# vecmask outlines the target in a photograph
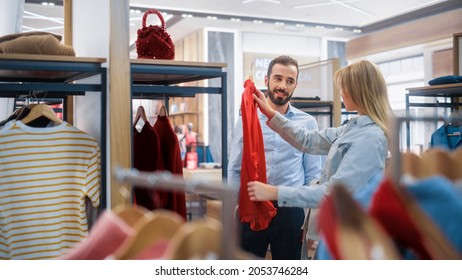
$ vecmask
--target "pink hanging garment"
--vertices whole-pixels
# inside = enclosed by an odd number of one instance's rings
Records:
[[[62,255],[59,259],[64,260],[102,260],[113,254],[126,239],[135,234],[133,229],[115,214],[110,211],[105,211],[100,216],[87,237],[75,247]]]

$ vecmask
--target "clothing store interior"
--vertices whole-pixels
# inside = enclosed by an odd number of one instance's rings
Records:
[[[0,260],[307,260],[462,260],[462,113],[458,112],[462,102],[462,0],[337,0],[197,0],[191,1],[169,0],[11,0],[2,2],[0,32]]]

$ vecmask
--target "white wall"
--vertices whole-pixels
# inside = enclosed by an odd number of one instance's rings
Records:
[[[77,1],[73,1],[73,46],[78,57],[94,57],[109,58],[109,35],[110,25],[109,20],[110,4],[110,0],[101,0],[97,1],[89,0],[81,0]],[[93,136],[100,141],[101,103],[100,98],[101,96],[99,92],[87,92],[85,96],[76,96],[74,106],[74,125]],[[91,77],[84,82],[99,81],[99,77]]]
[[[24,4],[24,0],[11,0],[2,2],[2,7],[0,10],[0,36],[8,35],[10,34],[19,33],[21,30],[23,14]],[[14,105],[14,98],[0,98],[0,121],[5,119],[12,114]]]

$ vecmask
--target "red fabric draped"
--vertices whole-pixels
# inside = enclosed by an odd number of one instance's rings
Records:
[[[241,107],[243,127],[243,143],[242,166],[240,181],[239,204],[239,216],[241,222],[249,222],[251,230],[258,231],[268,228],[270,221],[276,215],[277,210],[271,201],[257,202],[250,201],[247,188],[247,183],[251,181],[259,181],[263,183],[267,183],[266,170],[266,162],[264,150],[263,136],[257,112],[256,102],[253,99],[253,94],[255,91],[255,87],[252,81],[246,80],[244,84],[245,89],[242,96]]]

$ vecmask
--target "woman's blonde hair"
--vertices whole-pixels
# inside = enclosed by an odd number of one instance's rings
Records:
[[[349,94],[352,100],[358,107],[362,111],[366,114],[388,135],[388,127],[387,125],[390,114],[392,113],[389,101],[386,83],[384,78],[379,68],[371,62],[363,60],[347,66],[336,71],[334,75],[334,79],[336,86]]]

